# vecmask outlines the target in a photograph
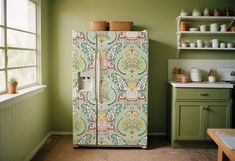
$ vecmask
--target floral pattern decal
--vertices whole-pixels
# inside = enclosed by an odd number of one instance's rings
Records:
[[[148,40],[146,32],[136,32],[132,31],[128,32],[117,31],[119,32],[109,31],[111,32],[73,32],[73,89],[73,125],[74,135],[73,140],[75,145],[116,146],[147,146],[147,136],[148,94]],[[99,91],[99,95],[97,99],[95,95],[96,92],[94,84],[92,91],[85,91],[79,90],[79,85],[78,74],[81,72],[95,72],[96,61],[97,55],[99,58],[100,74]]]

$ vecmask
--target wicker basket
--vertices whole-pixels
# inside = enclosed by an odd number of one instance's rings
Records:
[[[90,20],[89,25],[90,30],[95,31],[106,31],[107,29],[107,22],[105,21],[91,21]]]
[[[126,21],[109,21],[109,30],[112,31],[131,31],[131,30],[133,23],[134,22]]]

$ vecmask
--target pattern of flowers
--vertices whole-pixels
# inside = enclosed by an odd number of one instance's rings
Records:
[[[73,140],[75,145],[116,146],[147,146],[147,140],[148,90],[148,40],[146,32],[117,32],[112,31],[108,32],[73,32],[73,52],[72,50],[73,58],[73,129],[74,135]],[[95,72],[96,61],[97,55],[99,58],[100,74],[99,91],[99,95],[97,99],[95,95],[96,91],[94,86],[91,91],[87,91],[79,90],[79,73],[84,72]]]

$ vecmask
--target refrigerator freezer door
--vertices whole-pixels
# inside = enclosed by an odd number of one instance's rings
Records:
[[[96,132],[97,134],[96,123],[96,104],[97,104],[95,96],[95,66],[96,44],[96,32],[77,32],[73,31],[72,36],[72,57],[73,62],[72,75],[72,95],[73,117],[73,142],[74,146],[93,146],[97,145]]]
[[[97,50],[100,60],[100,80],[98,110],[98,146],[108,146],[147,147],[147,134],[148,90],[148,38],[146,32],[112,32],[99,32],[97,36]]]

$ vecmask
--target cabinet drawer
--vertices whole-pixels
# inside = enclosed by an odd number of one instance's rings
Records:
[[[175,99],[181,99],[179,100],[189,99],[193,100],[196,99],[205,100],[210,99],[222,100],[231,98],[230,97],[230,90],[228,89],[218,89],[198,88],[175,88]]]

